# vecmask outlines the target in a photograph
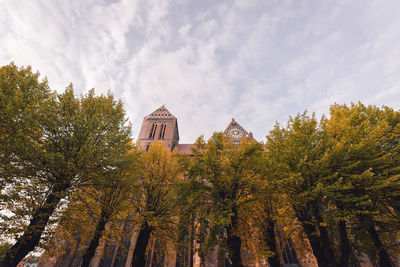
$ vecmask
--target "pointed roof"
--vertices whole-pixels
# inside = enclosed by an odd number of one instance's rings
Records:
[[[240,128],[247,136],[248,134],[248,133],[233,117],[232,120],[225,130],[224,132],[226,133],[228,130],[229,129],[234,126],[236,126]]]
[[[163,106],[162,106],[147,116],[149,118],[175,118],[169,111],[165,106],[164,104]]]

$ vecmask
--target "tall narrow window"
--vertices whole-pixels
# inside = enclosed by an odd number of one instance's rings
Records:
[[[150,140],[155,126],[155,124],[153,124],[151,130],[149,134],[149,137],[148,137]]]
[[[164,122],[161,127],[159,135],[159,139],[164,139],[166,129],[166,125]]]
[[[153,131],[151,139],[154,139],[156,132],[157,128],[157,124],[155,124],[154,131]]]
[[[162,139],[162,134],[164,126],[164,124],[162,124],[161,127],[159,134],[159,138],[157,139]]]
[[[149,139],[154,139],[155,134],[157,129],[157,124],[155,123],[153,123],[149,136]]]
[[[162,138],[163,140],[165,135],[166,129],[166,124],[162,125],[164,126],[163,129],[162,134]]]

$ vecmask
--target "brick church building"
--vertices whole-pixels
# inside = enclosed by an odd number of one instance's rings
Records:
[[[179,132],[177,119],[164,105],[159,108],[144,118],[139,135],[138,140],[141,147],[147,151],[150,145],[157,140],[163,142],[163,144],[171,150],[177,149],[177,152],[181,154],[190,154],[193,144],[179,144]],[[242,138],[246,136],[247,137],[253,139],[252,132],[248,133],[239,123],[232,119],[232,120],[224,131],[234,143],[239,143]]]
[[[176,149],[177,153],[190,155],[193,144],[179,144],[179,132],[177,119],[164,105],[148,115],[144,117],[138,139],[138,143],[141,148],[147,151],[152,143],[156,141],[160,141],[172,151]],[[229,123],[224,132],[233,142],[237,144],[245,137],[252,139],[254,139],[252,133],[246,131],[233,117],[230,123]],[[294,264],[291,266],[297,266],[298,261],[296,253],[293,248],[292,244],[286,243],[289,241],[281,239],[286,242],[279,244],[282,249],[282,262]],[[221,259],[218,259],[218,248],[205,258],[205,266],[219,266],[218,263]],[[196,267],[200,266],[200,259],[197,255],[193,255],[194,259],[194,264],[192,265]],[[176,265],[174,259],[168,264],[163,266],[180,266],[182,265]],[[303,261],[303,266],[315,266],[312,264],[304,264],[310,260],[307,259]],[[262,264],[258,263],[250,266],[266,266],[266,263]],[[225,263],[224,266],[228,266]]]

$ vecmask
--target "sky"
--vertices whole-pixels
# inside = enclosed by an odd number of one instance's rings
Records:
[[[224,130],[233,117],[248,131],[252,131],[256,139],[262,141],[276,122],[286,124],[288,118],[304,111],[315,112],[318,116],[329,113],[329,106],[334,103],[343,104],[360,101],[366,104],[386,105],[399,110],[400,100],[400,0],[302,0],[238,0],[234,1],[198,0],[97,0],[48,1],[38,0],[0,0],[0,66],[8,64],[12,61],[19,66],[30,65],[48,79],[52,89],[61,92],[72,82],[77,94],[83,94],[93,87],[98,94],[110,92],[122,101],[133,128],[133,137],[137,138],[144,117],[164,104],[178,119],[181,143],[191,143],[203,133],[207,139],[213,132]]]

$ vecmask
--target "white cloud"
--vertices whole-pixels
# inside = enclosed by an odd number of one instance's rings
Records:
[[[146,1],[129,0],[113,1],[62,1],[44,2],[36,0],[0,1],[0,65],[13,61],[19,65],[29,65],[47,75],[52,87],[60,91],[71,81],[80,94],[94,86],[99,93],[110,90],[125,103],[128,114],[134,124],[134,134],[138,134],[143,117],[164,103],[178,118],[182,143],[192,142],[201,134],[208,136],[214,131],[223,130],[233,116],[247,129],[253,131],[257,139],[263,139],[276,120],[285,122],[288,117],[304,110],[326,112],[332,102],[345,103],[360,100],[372,104],[387,104],[397,109],[400,92],[400,49],[399,45],[400,27],[396,12],[400,7],[400,2],[395,0],[375,1],[306,1],[280,0],[224,1],[220,2],[187,0],[177,1],[156,0]]]

